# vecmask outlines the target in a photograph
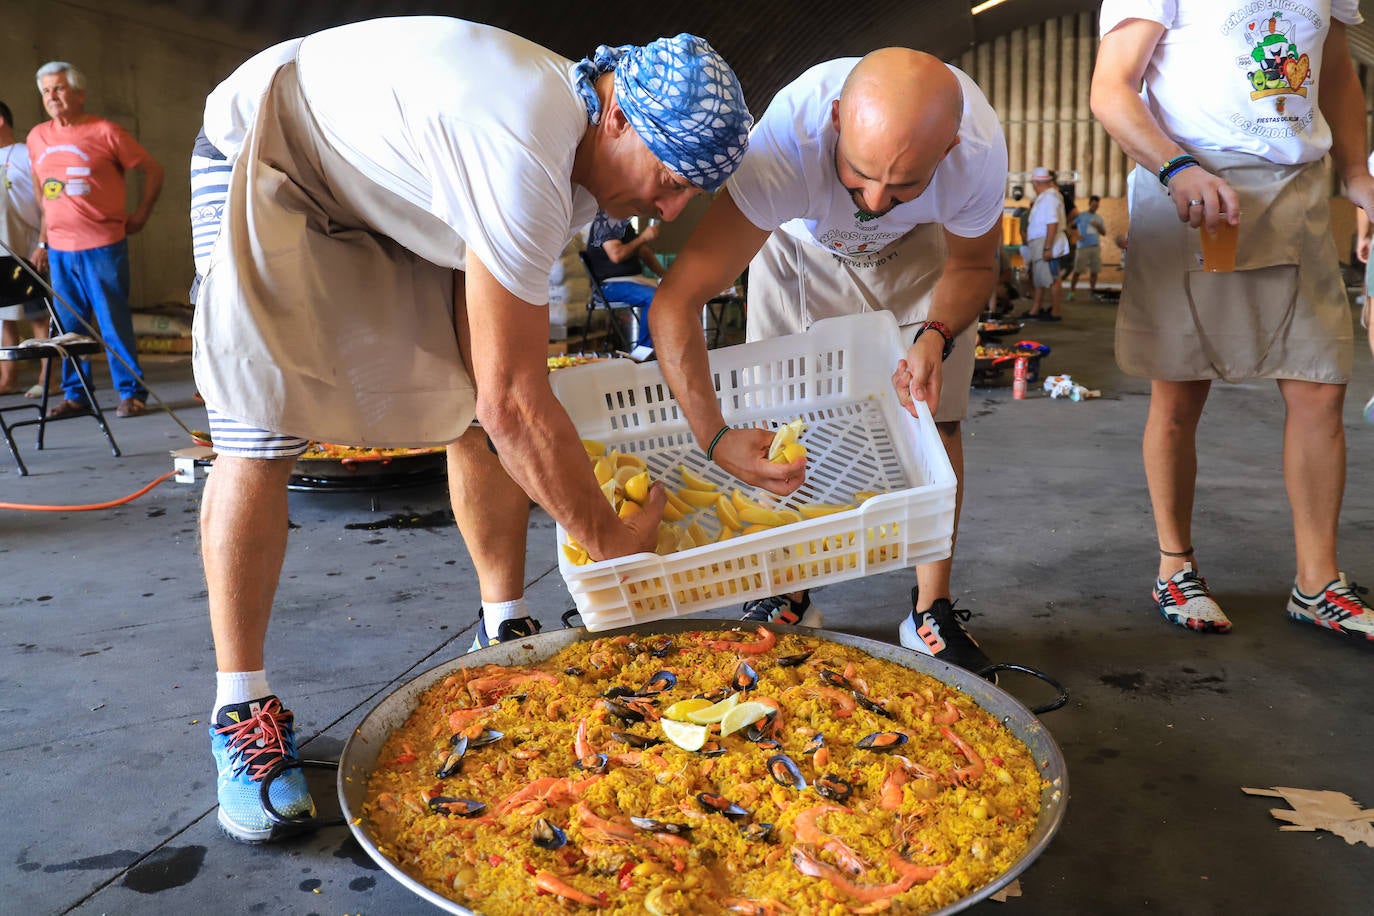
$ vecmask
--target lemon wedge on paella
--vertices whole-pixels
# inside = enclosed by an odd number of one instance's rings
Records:
[[[696,697],[675,702],[664,710],[663,714],[667,719],[681,721],[686,720],[690,713],[705,709],[713,705],[710,700],[700,697]]]
[[[663,718],[660,723],[664,735],[675,745],[687,751],[698,751],[704,746],[709,730],[707,726]]]
[[[726,715],[740,703],[740,696],[737,692],[720,701],[705,708],[686,713],[686,718],[691,722],[703,725],[720,722],[724,719]]]
[[[737,705],[720,720],[722,737],[738,731],[763,718],[774,711],[774,707],[761,702],[753,701],[747,701]]]

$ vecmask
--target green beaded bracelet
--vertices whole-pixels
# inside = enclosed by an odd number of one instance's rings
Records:
[[[730,431],[732,428],[726,425],[718,431],[712,440],[706,451],[706,456],[708,461],[712,461],[714,449],[726,432]]]

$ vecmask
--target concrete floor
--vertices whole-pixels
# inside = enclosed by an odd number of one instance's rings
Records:
[[[1102,401],[1012,400],[1009,388],[975,390],[966,435],[969,489],[956,569],[957,596],[974,614],[970,627],[993,658],[1039,665],[1069,685],[1072,702],[1044,719],[1066,755],[1072,788],[1065,824],[1048,850],[1021,878],[1023,897],[979,906],[982,914],[1366,914],[1374,897],[1374,850],[1325,833],[1280,832],[1275,800],[1243,795],[1240,786],[1332,789],[1374,808],[1374,721],[1367,709],[1373,649],[1288,620],[1283,611],[1293,563],[1280,463],[1281,406],[1272,383],[1217,387],[1205,416],[1195,540],[1218,597],[1237,625],[1231,636],[1202,636],[1168,626],[1153,612],[1148,594],[1156,557],[1139,449],[1148,386],[1118,374],[1111,357],[1111,307],[1071,302],[1066,322],[1024,331],[1055,347],[1044,368],[1104,390]],[[206,727],[215,670],[197,544],[198,483],[166,483],[132,503],[105,512],[0,512],[2,666],[0,678],[0,913],[405,913],[425,911],[420,901],[368,861],[343,827],[271,847],[243,847],[218,833]],[[377,494],[291,494],[291,548],[277,600],[268,663],[273,686],[295,712],[305,754],[331,758],[366,711],[418,671],[455,657],[469,645],[479,596],[466,551],[454,530],[356,530],[346,525],[445,508],[442,487]],[[185,444],[185,435],[163,414],[112,422],[125,457],[113,460],[90,420],[58,423],[41,454],[24,445],[32,476],[19,479],[8,454],[0,454],[0,502],[96,503],[129,493],[171,467],[167,450]],[[1350,467],[1341,556],[1353,576],[1374,577],[1374,429],[1359,418],[1374,381],[1369,354],[1360,346],[1347,409]],[[904,572],[831,587],[819,594],[830,627],[893,641],[912,581]],[[570,603],[555,565],[552,522],[535,513],[528,557],[529,602],[548,627]],[[150,381],[192,426],[204,426],[186,363],[152,364]]]

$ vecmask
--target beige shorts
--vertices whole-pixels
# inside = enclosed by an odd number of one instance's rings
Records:
[[[903,350],[913,342],[914,325],[926,319],[933,290],[942,272],[945,258],[944,234],[940,225],[920,225],[879,252],[872,260],[861,265],[836,256],[814,244],[804,242],[780,230],[772,234],[749,267],[747,340],[754,341],[801,333],[823,318],[880,310],[891,311],[901,327]],[[944,365],[941,397],[935,419],[940,422],[956,422],[966,417],[975,358],[976,322],[957,337],[954,348]]]
[[[1100,245],[1084,246],[1077,247],[1073,270],[1076,273],[1085,273],[1093,274],[1100,273],[1102,264]]]

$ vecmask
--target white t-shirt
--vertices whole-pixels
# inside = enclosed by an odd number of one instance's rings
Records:
[[[1144,100],[1164,131],[1176,141],[1196,148],[1248,152],[1275,163],[1294,164],[1320,160],[1331,147],[1330,128],[1319,110],[1317,76],[1321,72],[1323,47],[1332,18],[1349,26],[1363,22],[1356,0],[1104,0],[1098,22],[1103,36],[1127,19],[1145,19],[1166,26],[1145,73]]]
[[[1066,229],[1067,219],[1064,208],[1063,197],[1056,188],[1051,187],[1036,197],[1031,207],[1027,223],[1026,238],[1028,242],[1045,238],[1049,224],[1057,223],[1056,233],[1052,246],[1052,257],[1063,257],[1069,253],[1069,248]],[[1043,244],[1031,252],[1033,257],[1038,258],[1042,257]]]
[[[232,161],[237,155],[273,75],[280,65],[296,58],[300,84],[315,119],[341,156],[373,181],[448,224],[507,290],[531,304],[547,304],[549,273],[575,231],[594,217],[597,207],[590,193],[570,182],[575,151],[588,126],[586,109],[575,89],[573,62],[507,31],[443,17],[401,17],[347,25],[279,44],[247,61],[208,96],[204,120],[206,137]],[[445,266],[463,269],[466,250],[457,250]]]
[[[34,189],[29,153],[25,143],[17,142],[0,148],[0,189],[4,192],[3,217],[0,221],[0,231],[4,231],[4,241],[22,257],[27,257],[35,246],[42,214]]]
[[[853,199],[835,175],[835,151],[838,135],[831,118],[832,104],[859,58],[842,58],[814,66],[778,93],[751,132],[748,153],[727,186],[734,202],[755,227],[771,230],[781,227],[790,234],[860,264],[877,260],[880,250],[918,225],[936,223],[955,235],[971,239],[984,235],[1002,218],[1007,170],[1006,144],[997,116],[974,81],[955,67],[948,68],[960,81],[964,98],[964,112],[959,131],[960,141],[940,164],[924,193],[875,219],[859,220]]]

